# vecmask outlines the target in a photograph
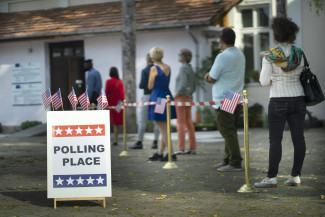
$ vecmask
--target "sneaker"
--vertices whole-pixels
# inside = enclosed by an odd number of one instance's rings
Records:
[[[143,142],[139,141],[138,142],[134,144],[135,145],[129,148],[131,149],[143,149],[142,143]]]
[[[182,150],[174,152],[174,155],[184,155],[185,152]]]
[[[119,143],[115,142],[114,141],[113,146],[117,146],[118,144]]]
[[[296,176],[292,178],[291,176],[286,182],[285,180],[284,185],[289,186],[293,186],[300,187],[301,183],[301,180],[299,176]]]
[[[168,161],[168,154],[166,154],[165,157],[161,158],[160,161]],[[173,154],[172,157],[172,161],[177,161],[177,158],[175,154]]]
[[[222,162],[221,163],[215,164],[214,167],[216,168],[220,168],[228,165]]]
[[[150,161],[157,161],[162,159],[163,157],[163,155],[159,155],[158,153],[154,153],[152,157],[149,158]]]
[[[184,153],[186,154],[191,154],[195,155],[196,154],[196,150],[189,150]]]
[[[276,188],[277,186],[277,178],[275,177],[273,178],[271,178],[267,180],[265,177],[261,182],[254,183],[254,187],[259,188]]]
[[[154,140],[154,141],[151,148],[153,149],[157,149],[158,148],[158,144],[157,140]]]
[[[221,167],[217,169],[218,171],[227,172],[238,172],[244,170],[241,168],[234,167],[230,165],[226,165],[226,166]]]

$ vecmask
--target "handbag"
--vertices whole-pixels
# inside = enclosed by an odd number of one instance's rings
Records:
[[[305,96],[305,101],[307,106],[313,106],[323,101],[324,101],[324,95],[318,81],[317,77],[310,70],[309,65],[307,61],[307,59],[304,53],[301,54],[303,54],[304,62],[304,67],[300,76],[300,80],[304,90]]]

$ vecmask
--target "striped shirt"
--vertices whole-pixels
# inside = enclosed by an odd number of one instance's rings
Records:
[[[280,67],[275,64],[267,61],[264,56],[262,63],[262,69],[260,75],[260,82],[262,86],[266,86],[271,85],[270,94],[270,98],[275,97],[291,97],[304,96],[304,92],[300,80],[300,75],[304,65],[304,61],[302,58],[300,65],[295,69],[291,71],[287,72],[282,71]],[[291,49],[292,45],[288,43],[280,43],[279,46],[284,50],[285,56],[289,56]]]

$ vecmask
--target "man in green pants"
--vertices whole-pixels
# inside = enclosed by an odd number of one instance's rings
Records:
[[[234,31],[229,28],[224,28],[221,32],[219,42],[222,48],[223,52],[218,55],[215,60],[210,72],[206,74],[204,78],[206,82],[213,84],[212,89],[212,93],[213,101],[219,102],[224,100],[227,91],[229,90],[233,92],[242,93],[244,85],[245,65],[245,58],[242,52],[237,49],[234,45],[236,36]],[[216,119],[219,131],[225,140],[225,156],[222,162],[215,165],[218,169],[218,171],[242,171],[241,162],[242,160],[238,140],[236,123],[242,111],[242,106],[238,105],[234,113],[234,114],[229,113],[220,109],[220,105],[215,105],[216,113]]]

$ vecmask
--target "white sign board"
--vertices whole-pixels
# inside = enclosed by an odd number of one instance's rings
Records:
[[[48,198],[67,198],[90,197],[111,197],[112,193],[111,186],[111,163],[110,140],[110,122],[108,110],[97,110],[93,111],[47,111],[47,178]]]
[[[40,96],[42,94],[41,75],[41,68],[40,63],[17,63],[11,65],[11,71],[12,89],[13,97],[12,99],[14,107],[15,106],[42,105],[42,100]]]

